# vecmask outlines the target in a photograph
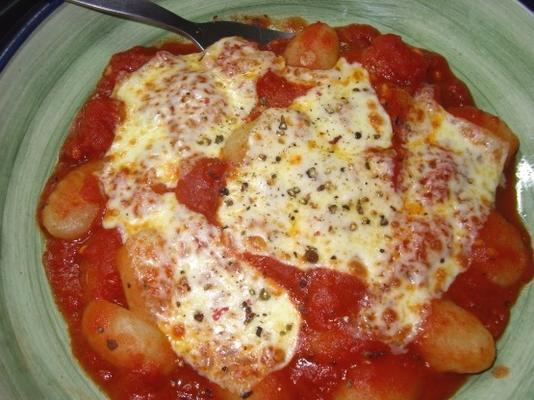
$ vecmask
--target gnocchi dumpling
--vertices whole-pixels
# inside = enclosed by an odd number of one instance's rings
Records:
[[[336,31],[331,27],[321,22],[317,22],[308,26],[289,41],[284,53],[284,57],[288,65],[298,67],[304,67],[314,69],[328,69],[333,67],[336,63],[339,57],[339,40]]]
[[[71,240],[79,238],[88,232],[99,213],[101,206],[97,203],[89,200],[83,196],[82,190],[87,178],[99,169],[101,163],[91,162],[78,167],[70,172],[59,182],[46,201],[42,213],[42,222],[47,231],[53,236],[60,239]]]
[[[517,283],[523,275],[527,267],[528,259],[528,253],[519,231],[511,224],[507,221],[498,212],[492,212],[489,216],[484,226],[481,230],[473,247],[472,256],[472,267],[485,274],[488,279],[499,286],[508,287]]]
[[[495,343],[491,334],[474,315],[448,300],[436,300],[432,302],[431,309],[422,327],[422,332],[416,340],[416,344],[424,359],[436,370],[441,372],[474,373],[480,372],[490,367],[495,359]]]
[[[172,369],[176,358],[167,339],[159,329],[144,318],[129,310],[104,300],[95,300],[86,307],[82,320],[82,331],[90,346],[103,358],[115,366],[134,369],[139,368],[166,373]]]

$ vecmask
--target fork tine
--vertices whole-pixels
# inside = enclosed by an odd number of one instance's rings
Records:
[[[214,43],[224,37],[233,36],[239,36],[249,40],[257,42],[261,44],[266,44],[275,39],[288,39],[295,35],[290,32],[285,32],[268,29],[252,25],[229,21],[211,21],[213,22],[200,23],[198,24],[199,32],[197,39],[204,48]]]

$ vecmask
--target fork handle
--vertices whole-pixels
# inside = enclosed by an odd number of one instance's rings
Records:
[[[102,12],[151,25],[178,33],[192,40],[199,48],[203,49],[203,46],[196,39],[200,34],[199,26],[195,23],[185,19],[158,5],[148,0],[66,0],[67,2]]]

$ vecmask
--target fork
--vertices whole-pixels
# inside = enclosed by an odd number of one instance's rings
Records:
[[[247,24],[229,21],[216,21],[200,23],[196,23],[183,18],[160,6],[148,0],[66,0],[67,2],[109,14],[148,24],[174,32],[186,37],[193,42],[202,50],[224,37],[237,36],[262,44],[266,44],[275,39],[283,39],[292,37],[294,33],[273,30]]]

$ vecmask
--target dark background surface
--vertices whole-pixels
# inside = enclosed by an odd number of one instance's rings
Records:
[[[12,39],[16,33],[28,18],[28,17],[32,15],[48,1],[45,0],[0,0],[0,49],[6,46],[10,39]],[[519,0],[527,7],[534,12],[534,0]]]

